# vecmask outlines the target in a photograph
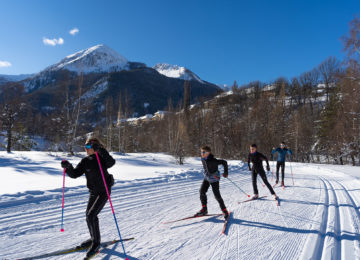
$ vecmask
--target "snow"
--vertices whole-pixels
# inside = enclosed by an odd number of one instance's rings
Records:
[[[25,79],[29,78],[33,76],[33,74],[24,74],[14,75],[10,75],[0,74],[0,79],[5,79],[7,81],[15,82],[24,80]]]
[[[359,188],[360,167],[333,165],[293,163],[286,163],[286,189],[274,188],[281,200],[281,207],[276,206],[267,189],[262,187],[262,181],[258,179],[260,196],[268,195],[264,199],[238,204],[247,198],[229,180],[221,179],[221,193],[228,208],[232,213],[226,235],[221,235],[222,217],[208,217],[167,224],[161,223],[194,214],[200,207],[198,190],[202,181],[202,166],[199,158],[187,158],[184,166],[175,165],[173,157],[163,154],[149,153],[124,155],[112,153],[116,161],[115,166],[108,171],[115,176],[116,182],[111,195],[121,233],[124,238],[135,237],[133,241],[125,242],[125,246],[130,259],[202,259],[206,260],[223,259],[360,259],[360,253],[360,192]],[[29,152],[15,152],[11,154],[0,152],[0,171],[3,177],[0,188],[0,259],[15,259],[37,255],[71,247],[89,237],[84,214],[88,196],[84,177],[76,179],[66,178],[64,221],[65,232],[60,233],[62,186],[62,171],[59,166],[62,158],[68,159],[74,164],[78,163],[85,154],[74,157],[68,157],[61,153]],[[229,161],[229,178],[245,191],[251,194],[251,177],[246,165],[240,161]],[[100,226],[103,242],[118,237],[110,207],[108,203],[99,216]],[[96,259],[124,259],[120,243],[106,248]],[[218,205],[210,189],[208,193],[208,207],[210,213],[220,213]],[[81,259],[84,255],[83,251],[47,259]],[[268,179],[273,184],[272,174],[268,172]]]
[[[108,81],[105,79],[101,79],[95,83],[90,89],[81,96],[81,99],[86,100],[88,100],[94,98],[103,92],[108,88]]]
[[[195,80],[203,84],[205,83],[196,75],[196,74],[189,70],[184,67],[183,67],[176,65],[172,65],[165,63],[158,63],[160,64],[156,64],[153,68],[159,72],[161,74],[167,77],[183,79],[184,80]]]
[[[89,48],[75,53],[68,56],[59,62],[47,68],[46,70],[58,70],[65,69],[79,73],[104,72],[119,71],[127,68],[128,63],[127,59],[112,49],[105,45],[101,44]]]

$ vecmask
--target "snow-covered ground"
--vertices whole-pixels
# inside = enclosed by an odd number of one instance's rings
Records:
[[[130,154],[126,155],[112,154],[118,163],[108,171],[116,177],[116,183],[112,191],[112,199],[123,238],[135,237],[135,240],[124,242],[130,259],[324,259],[360,259],[360,167],[291,163],[286,166],[286,189],[276,188],[275,190],[281,199],[280,207],[272,200],[267,189],[262,187],[262,182],[258,180],[260,195],[269,195],[262,200],[238,204],[247,198],[227,179],[221,179],[221,192],[227,206],[232,212],[228,229],[225,235],[221,234],[222,224],[222,217],[210,217],[188,220],[171,224],[162,224],[164,222],[192,215],[201,208],[198,191],[202,180],[201,162],[196,158],[188,158],[184,166],[175,165],[172,157],[162,154]],[[15,259],[33,256],[74,246],[89,237],[84,214],[88,196],[84,177],[75,180],[66,177],[65,209],[64,218],[65,232],[60,232],[62,186],[62,171],[59,166],[61,159],[66,158],[75,165],[83,156],[68,158],[62,154],[50,154],[42,152],[16,152],[9,155],[4,152],[0,152],[0,251],[0,259]],[[239,161],[229,161],[229,178],[251,195],[251,177],[246,165]],[[117,237],[117,232],[109,205],[107,204],[99,216],[103,242]],[[120,243],[103,250],[97,259],[120,259],[124,257]],[[210,213],[220,213],[219,207],[210,189],[208,195],[208,205]],[[78,252],[50,259],[81,259],[86,252]],[[294,186],[290,173],[292,168],[294,176]],[[273,183],[271,172],[267,177]]]

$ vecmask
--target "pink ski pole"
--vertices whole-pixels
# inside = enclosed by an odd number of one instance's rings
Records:
[[[125,259],[128,260],[129,260],[126,254],[125,248],[123,242],[120,231],[115,214],[113,206],[111,200],[110,196],[106,182],[102,168],[99,157],[97,152],[95,152],[95,153],[98,163],[100,170],[107,194],[112,211],[115,222],[120,239],[121,243],[124,253]]]
[[[64,214],[64,199],[65,183],[65,167],[63,170],[63,190],[62,205],[62,210],[61,223],[61,227],[60,231],[63,232],[64,232],[63,216]]]

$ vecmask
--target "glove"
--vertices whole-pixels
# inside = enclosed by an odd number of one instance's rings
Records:
[[[266,167],[267,171],[270,171],[270,166],[268,164]]]
[[[227,178],[228,176],[228,172],[225,172],[222,174],[224,178]]]
[[[62,160],[61,163],[61,167],[66,169],[71,167],[71,163],[70,165],[69,161],[65,160]]]
[[[92,143],[92,149],[97,152],[99,151],[100,147],[100,145],[96,143]]]
[[[251,171],[251,168],[249,166],[249,171]]]

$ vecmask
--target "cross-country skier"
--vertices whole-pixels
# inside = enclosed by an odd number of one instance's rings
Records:
[[[273,158],[277,152],[276,176],[276,184],[278,184],[279,180],[279,170],[281,166],[282,179],[281,184],[284,188],[285,168],[285,164],[286,156],[288,153],[291,157],[292,153],[292,152],[290,149],[286,148],[286,144],[283,142],[281,142],[280,147],[276,148],[277,149],[273,148],[272,150]]]
[[[90,194],[86,211],[86,219],[91,238],[81,243],[80,247],[89,247],[86,257],[92,257],[100,248],[100,233],[98,215],[105,205],[108,199],[105,187],[95,153],[96,152],[98,153],[101,165],[109,192],[111,194],[111,187],[114,183],[114,179],[112,175],[108,173],[107,169],[111,167],[115,164],[115,160],[110,155],[101,143],[97,138],[89,138],[85,144],[85,149],[88,156],[82,159],[78,165],[74,168],[71,163],[65,160],[61,162],[61,165],[65,170],[69,177],[73,178],[77,178],[85,174],[87,180],[87,184]]]
[[[218,165],[223,165],[224,169],[223,177],[227,179],[228,173],[228,166],[227,161],[223,160],[217,160],[211,152],[211,148],[207,146],[203,146],[201,149],[201,160],[203,165],[204,171],[204,179],[200,188],[200,199],[202,204],[202,208],[199,212],[194,215],[197,216],[202,216],[208,214],[207,205],[207,197],[206,193],[211,185],[216,201],[217,200],[226,220],[229,216],[229,214],[220,193],[220,188],[219,184],[220,178],[220,173],[218,169]]]
[[[257,151],[257,145],[253,143],[250,147],[250,152],[248,156],[248,166],[250,171],[252,171],[252,181],[254,193],[253,199],[257,199],[259,196],[257,185],[257,175],[259,174],[262,179],[264,183],[268,188],[276,201],[278,198],[269,182],[268,182],[263,166],[263,161],[266,161],[267,166],[266,167],[267,171],[271,170],[270,169],[269,163],[267,157],[261,153]],[[252,167],[250,166],[250,162],[252,163]]]

